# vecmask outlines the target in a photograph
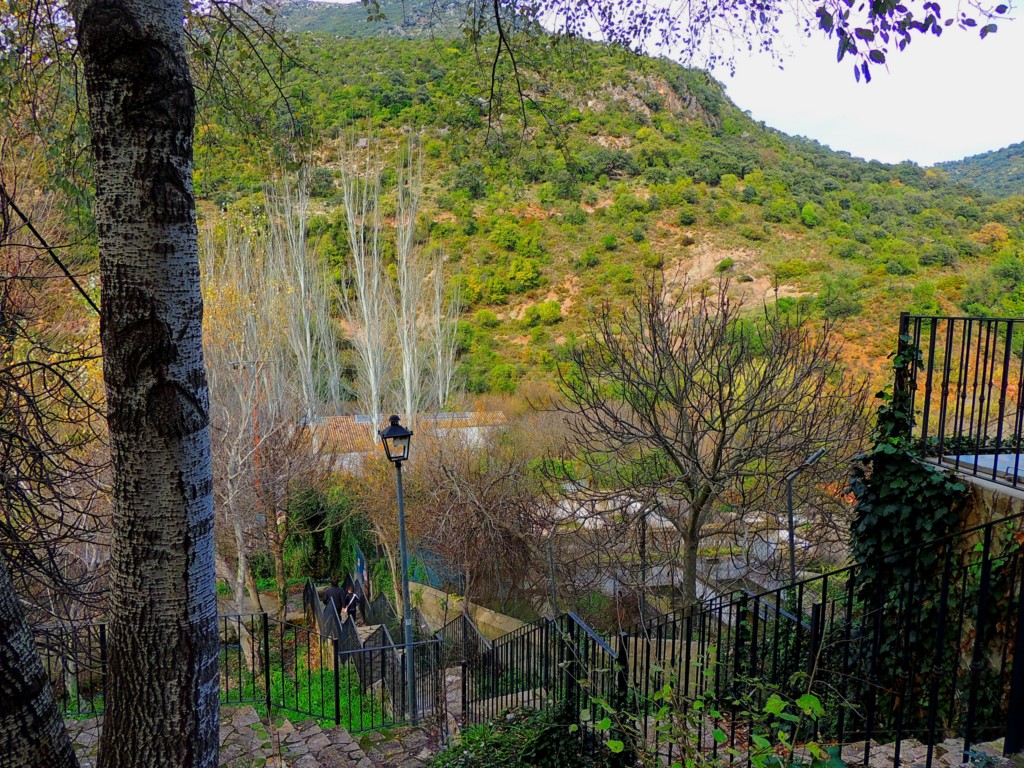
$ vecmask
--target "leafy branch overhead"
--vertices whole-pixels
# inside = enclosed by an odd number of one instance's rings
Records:
[[[792,14],[809,14],[813,7],[813,18],[800,18],[809,37],[819,29],[838,42],[837,59],[855,58],[854,77],[870,81],[872,66],[885,65],[892,46],[901,52],[915,36],[930,34],[938,36],[950,26],[978,30],[982,39],[997,30],[997,22],[1007,17],[1013,7],[1008,3],[973,0],[944,11],[939,2],[906,0],[825,0],[807,7],[785,5],[774,0],[718,0],[696,3],[637,3],[632,0],[590,1],[570,4],[561,0],[509,0],[501,5],[502,13],[552,28],[561,35],[595,37],[640,51],[656,48],[666,55],[688,59],[703,58],[711,65],[720,63],[731,67],[736,49],[757,50],[774,55],[781,37],[779,21]]]
[[[849,54],[857,60],[853,72],[858,80],[863,76],[866,82],[871,80],[870,64],[885,65],[892,44],[901,52],[909,45],[914,36],[930,34],[938,37],[948,28],[955,26],[964,29],[978,29],[982,39],[997,31],[997,21],[1006,18],[1012,7],[1006,3],[991,4],[973,1],[964,7],[958,4],[952,14],[944,16],[940,3],[929,0],[919,6],[915,3],[896,0],[873,0],[868,3],[857,3],[853,0],[825,0],[815,12],[819,28],[838,41],[837,60],[841,61]]]

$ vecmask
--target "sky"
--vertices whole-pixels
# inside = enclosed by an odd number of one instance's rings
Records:
[[[835,44],[820,33],[809,40],[796,32],[787,35],[789,52],[783,55],[781,72],[767,57],[744,56],[737,59],[734,78],[725,70],[712,73],[723,83],[730,98],[755,119],[786,133],[810,137],[836,150],[845,150],[856,156],[888,162],[913,161],[923,165],[966,157],[1024,141],[1024,18],[1001,22],[998,32],[980,41],[977,31],[949,29],[939,38],[916,38],[904,52],[890,51],[888,68],[873,67],[871,83],[855,82],[851,60],[836,63]]]
[[[725,68],[712,73],[725,86],[728,96],[753,118],[785,133],[809,137],[837,151],[846,151],[858,157],[892,163],[910,160],[923,166],[963,158],[1024,141],[1024,8],[1019,19],[1000,21],[998,31],[981,41],[976,30],[947,29],[940,38],[917,36],[903,53],[891,48],[887,67],[873,66],[871,83],[855,82],[852,59],[836,62],[836,44],[821,32],[808,38],[800,31],[783,27],[782,68],[766,56],[738,53],[733,77]]]

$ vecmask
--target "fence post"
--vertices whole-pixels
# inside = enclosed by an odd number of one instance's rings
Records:
[[[104,696],[107,694],[107,670],[108,664],[106,634],[106,623],[100,623],[99,627],[101,674],[101,683]]]
[[[975,725],[981,668],[985,661],[985,642],[988,629],[987,622],[992,554],[993,525],[990,523],[985,527],[979,588],[978,605],[975,620],[975,633],[970,670],[971,682],[968,699],[968,705],[964,735],[963,762],[970,762],[969,751],[975,736]]]
[[[814,680],[817,663],[817,657],[821,646],[821,642],[823,638],[824,622],[825,617],[822,603],[813,603],[811,609],[810,628],[808,642],[808,661],[807,672],[810,680]]]
[[[334,687],[335,705],[335,725],[341,725],[340,706],[340,663],[338,643],[338,638],[331,638],[332,649],[333,653]]]
[[[578,696],[578,672],[579,668],[578,651],[576,640],[575,624],[570,617],[567,621],[568,627],[567,631],[562,637],[562,643],[565,655],[565,682],[564,687],[567,706],[571,712],[574,723],[578,723],[580,711]]]
[[[264,669],[265,691],[265,702],[267,710],[267,719],[271,717],[272,700],[271,685],[271,663],[269,618],[267,613],[263,611],[262,616],[263,649]]]
[[[1018,590],[1018,598],[1013,665],[1009,695],[1008,715],[1004,743],[1004,757],[1024,751],[1024,571],[1022,571],[1020,584]]]
[[[611,734],[618,737],[623,742],[623,748],[621,752],[612,754],[610,763],[613,768],[623,768],[634,765],[636,761],[633,740],[634,733],[630,723],[632,713],[628,711],[629,685],[629,634],[624,631],[619,633],[618,649],[614,662],[616,672],[613,693],[614,697],[612,702],[616,715],[617,723]]]

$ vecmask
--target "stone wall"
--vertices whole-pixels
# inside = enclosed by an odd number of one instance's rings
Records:
[[[467,601],[458,596],[452,596],[427,585],[414,582],[410,584],[411,604],[420,610],[430,627],[436,631],[445,623],[461,615],[467,606]],[[469,603],[468,612],[470,617],[487,639],[493,640],[522,626],[523,622],[512,617]]]

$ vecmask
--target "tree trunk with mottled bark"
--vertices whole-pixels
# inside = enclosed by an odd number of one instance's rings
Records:
[[[6,768],[77,768],[78,762],[57,706],[53,690],[36,649],[31,631],[14,588],[6,560],[0,551],[0,764]]]
[[[85,75],[95,164],[96,210],[102,289],[101,335],[113,469],[110,629],[110,661],[99,760],[100,768],[210,767],[218,763],[218,645],[214,567],[212,490],[207,388],[201,345],[202,309],[192,173],[192,142],[195,114],[195,99],[183,42],[183,5],[167,0],[75,0],[71,3]]]

